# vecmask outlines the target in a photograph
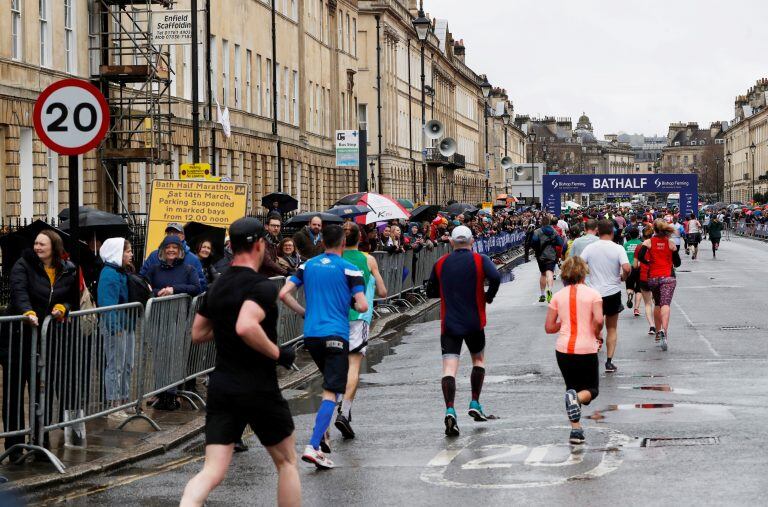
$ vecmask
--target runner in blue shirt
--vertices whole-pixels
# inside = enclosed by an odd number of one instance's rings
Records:
[[[325,253],[308,260],[286,282],[279,295],[280,299],[292,310],[304,317],[304,344],[323,376],[323,400],[317,413],[312,437],[303,454],[302,460],[313,464],[320,469],[333,469],[333,463],[324,453],[330,453],[330,448],[324,438],[336,407],[337,395],[344,395],[348,373],[349,333],[349,311],[350,307],[361,313],[367,312],[369,306],[365,296],[363,274],[357,267],[342,258],[345,236],[341,226],[333,224],[325,227],[322,234],[325,245]],[[304,285],[306,304],[306,310],[297,302],[292,293]]]

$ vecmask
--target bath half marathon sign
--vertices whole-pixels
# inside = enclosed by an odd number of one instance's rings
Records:
[[[192,221],[215,227],[228,228],[231,223],[245,215],[247,204],[247,185],[243,183],[213,182],[189,180],[185,181],[155,179],[152,183],[151,198],[146,245],[146,256],[156,249],[165,236],[164,232],[168,223],[177,222],[186,225]]]
[[[595,175],[545,175],[543,179],[544,205],[549,212],[559,214],[561,210],[560,206],[562,194],[587,193],[617,194],[640,193],[680,193],[680,214],[698,213],[698,176],[694,174],[652,174],[640,176],[631,174],[597,174]]]

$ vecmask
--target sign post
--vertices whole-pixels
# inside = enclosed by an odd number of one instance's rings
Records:
[[[359,167],[360,136],[357,130],[338,130],[336,133],[336,165],[339,167]]]
[[[109,127],[109,110],[106,100],[99,90],[88,82],[76,79],[65,79],[51,84],[41,93],[34,106],[33,119],[36,132],[46,146],[59,154],[68,155],[69,203],[69,214],[70,234],[73,244],[70,252],[71,260],[76,266],[80,265],[78,242],[79,238],[79,178],[78,155],[85,153],[97,147],[106,134]]]

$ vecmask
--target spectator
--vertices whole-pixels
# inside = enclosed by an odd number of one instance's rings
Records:
[[[278,263],[278,245],[280,241],[279,237],[282,224],[279,215],[271,214],[267,219],[267,233],[265,236],[265,253],[262,265],[259,270],[260,273],[268,277],[285,276],[289,274],[282,265]]]
[[[182,241],[174,235],[169,235],[162,242],[159,249],[159,263],[150,267],[146,276],[153,289],[153,295],[161,297],[176,294],[188,294],[194,297],[202,292],[199,280],[193,266],[184,262],[186,253]]]
[[[322,221],[319,216],[315,216],[310,221],[309,225],[303,228],[293,236],[295,246],[303,260],[307,260],[320,254],[325,250],[322,239]]]
[[[55,231],[44,230],[36,237],[32,250],[26,250],[12,268],[10,276],[10,303],[7,311],[8,315],[25,315],[29,325],[39,327],[48,314],[57,319],[63,319],[70,309],[77,306],[79,299],[79,287],[77,270],[71,262],[64,260],[65,255],[63,241]],[[26,325],[20,332],[4,337],[0,353],[3,369],[3,427],[5,431],[19,430],[25,426],[24,401],[25,383],[31,390],[29,360],[33,353]],[[53,358],[67,357],[60,340],[51,340],[47,353],[50,379],[56,379],[62,373],[63,363]],[[24,436],[5,437],[5,449],[24,442]],[[53,410],[52,395],[46,401],[46,423],[50,422]],[[20,449],[11,456],[12,462],[22,455]]]
[[[229,267],[232,261],[233,257],[233,252],[231,248],[231,244],[229,236],[226,236],[225,239],[223,257],[215,263],[214,268],[219,275],[223,274]]]
[[[200,262],[208,286],[221,274],[216,269],[216,263],[214,263],[214,254],[211,240],[205,239],[198,244],[196,254]]]
[[[195,270],[197,274],[201,291],[204,292],[207,290],[207,284],[206,277],[203,271],[202,266],[199,260],[191,251],[185,241],[185,236],[183,227],[180,223],[174,222],[168,224],[165,230],[166,237],[173,236],[179,239],[182,248],[184,263],[192,266]],[[148,258],[144,262],[139,273],[143,277],[148,278],[148,271],[154,266],[160,264],[159,255],[159,250],[152,252]]]
[[[295,247],[293,239],[289,238],[285,238],[279,243],[278,250],[278,262],[283,269],[289,274],[293,274],[298,268],[301,263],[301,259]]]
[[[104,340],[104,347],[106,363],[105,370],[105,394],[110,407],[119,407],[130,400],[131,374],[134,362],[135,330],[135,323],[128,320],[130,313],[116,312],[102,314],[101,323]],[[98,300],[99,307],[130,303],[127,272],[133,271],[132,261],[133,255],[131,243],[123,238],[110,238],[105,241],[99,252],[104,266],[100,274]],[[125,419],[131,415],[126,412],[116,412],[110,415],[113,419]]]

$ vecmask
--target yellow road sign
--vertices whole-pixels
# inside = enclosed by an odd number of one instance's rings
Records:
[[[152,184],[149,218],[146,245],[146,258],[159,246],[165,236],[164,231],[169,223],[177,222],[183,225],[193,221],[216,227],[228,228],[231,223],[245,215],[247,208],[247,184],[204,181],[184,181],[155,179]]]
[[[214,179],[211,175],[211,166],[207,163],[198,163],[196,164],[189,163],[180,165],[179,175],[181,180],[198,179]],[[219,181],[217,177],[215,181]]]

